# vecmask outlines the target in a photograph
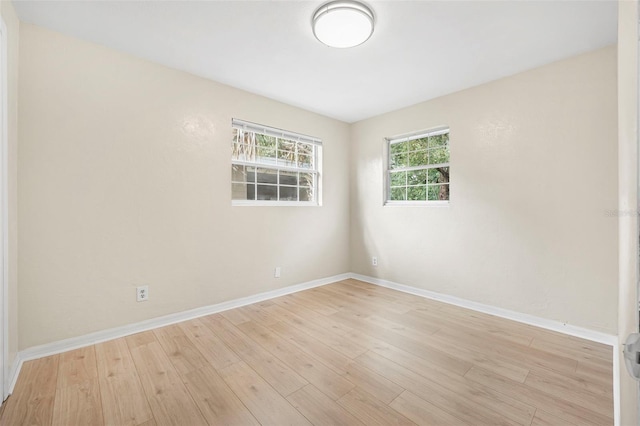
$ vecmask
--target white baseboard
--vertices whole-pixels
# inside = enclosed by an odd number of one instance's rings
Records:
[[[620,395],[620,378],[621,368],[620,361],[621,347],[620,343],[616,343],[613,347],[613,390],[614,412],[614,426],[620,426],[620,416],[621,412]]]
[[[13,392],[19,373],[24,362],[76,349],[111,340],[196,318],[240,307],[335,282],[350,278],[351,274],[347,273],[324,278],[286,287],[216,304],[151,319],[127,325],[33,347],[18,352],[9,377],[10,382],[9,393]]]
[[[350,273],[351,278],[366,282],[372,284],[423,297],[457,306],[492,315],[526,324],[588,340],[612,346],[616,346],[618,342],[617,336],[567,324],[560,322],[484,304],[457,297],[405,285],[381,279],[363,275]]]
[[[7,394],[10,395],[13,391],[20,371],[22,367],[23,362],[21,358],[20,353],[17,353],[15,358],[8,371],[8,389]]]

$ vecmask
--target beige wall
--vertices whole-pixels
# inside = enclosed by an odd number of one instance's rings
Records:
[[[618,326],[620,343],[623,344],[629,334],[638,332],[638,164],[638,2],[624,0],[619,2],[618,47],[618,78],[619,170],[619,207],[621,214],[619,222],[619,298],[618,303],[619,313]],[[620,425],[638,425],[638,383],[626,372],[622,351],[617,354],[620,358]]]
[[[20,33],[20,105],[19,199],[20,349],[87,333],[338,274],[349,271],[348,158],[349,125],[337,121],[24,23]],[[320,137],[324,140],[323,207],[231,207],[230,126],[233,117]],[[150,301],[142,303],[135,302],[135,285],[150,285]],[[282,279],[273,278],[273,267],[282,266]]]
[[[17,192],[18,136],[18,74],[19,52],[19,32],[20,24],[11,2],[5,1],[0,1],[0,14],[7,27],[8,93],[8,196],[9,214],[8,221],[9,233],[8,237],[9,249],[8,269],[9,279],[8,287],[9,293],[8,304],[9,308],[8,320],[9,341],[7,367],[12,368],[18,349],[18,260],[17,256],[18,250]]]
[[[609,47],[457,93],[363,121],[352,126],[351,223],[352,271],[359,273],[599,331],[616,334],[617,324],[617,220],[605,213],[617,209],[617,158],[616,49]],[[449,207],[431,207],[383,206],[383,138],[446,124],[451,127],[451,201]],[[379,267],[371,267],[371,258],[378,256]]]

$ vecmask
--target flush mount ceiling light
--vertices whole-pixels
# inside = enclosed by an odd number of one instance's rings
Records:
[[[348,0],[336,0],[323,5],[315,11],[312,20],[313,33],[318,40],[327,46],[339,48],[346,48],[358,46],[368,40],[374,29],[374,16],[372,10],[360,2]]]

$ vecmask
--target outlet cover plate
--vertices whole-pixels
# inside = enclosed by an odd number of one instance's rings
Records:
[[[136,287],[136,298],[137,302],[141,302],[146,301],[149,299],[149,292],[148,285],[144,285],[146,286],[140,286]]]

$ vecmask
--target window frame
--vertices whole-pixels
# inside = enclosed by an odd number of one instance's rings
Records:
[[[231,168],[233,172],[234,166],[249,167],[254,168],[254,182],[237,182],[231,179],[231,189],[235,183],[255,184],[257,192],[258,180],[258,169],[267,169],[275,171],[278,176],[275,184],[269,183],[263,184],[276,187],[279,195],[281,187],[293,187],[297,188],[299,199],[300,195],[300,188],[305,187],[300,185],[300,173],[313,174],[313,183],[310,187],[314,198],[308,201],[276,200],[234,200],[232,191],[231,198],[232,206],[279,206],[284,207],[298,206],[322,206],[322,140],[319,138],[233,118],[232,123],[232,129],[238,129],[260,135],[276,138],[276,155],[274,164],[258,160],[257,155],[254,160],[242,159],[234,159],[234,143],[232,139]],[[294,166],[279,164],[277,155],[279,139],[297,143],[294,149],[296,161]],[[297,149],[299,143],[313,146],[312,163],[312,168],[299,167]],[[298,173],[298,183],[294,186],[280,184],[279,171]]]
[[[384,163],[383,161],[384,176],[383,206],[418,206],[441,207],[449,207],[451,199],[451,180],[449,180],[449,200],[391,200],[391,173],[400,171],[425,170],[445,166],[450,167],[451,161],[450,140],[451,134],[449,126],[440,126],[432,128],[384,138]],[[433,164],[427,164],[419,166],[412,166],[396,169],[391,169],[391,145],[397,143],[401,143],[432,136],[442,135],[443,134],[449,134],[449,142],[447,145],[449,148],[449,160],[447,163]]]

